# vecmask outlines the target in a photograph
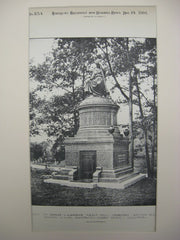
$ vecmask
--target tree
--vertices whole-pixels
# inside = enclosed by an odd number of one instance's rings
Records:
[[[31,136],[35,135],[45,133],[48,139],[52,140],[51,146],[57,146],[56,142],[58,142],[60,137],[64,138],[66,136],[72,136],[77,133],[79,123],[77,107],[80,101],[85,97],[84,86],[86,76],[91,72],[88,68],[90,62],[93,62],[93,39],[55,39],[54,46],[50,55],[46,57],[45,61],[43,63],[36,66],[31,62],[29,74],[30,76],[31,82],[36,82],[36,88],[30,91],[30,124]],[[45,96],[45,100],[39,97],[40,93],[45,92],[49,93]],[[52,93],[59,88],[59,92],[56,96]],[[57,139],[52,141],[53,136]],[[50,95],[49,99],[46,98]]]
[[[52,57],[50,69],[51,74],[51,78],[48,78],[48,82],[50,89],[53,85],[57,88],[62,89],[71,96],[71,102],[73,105],[73,116],[74,124],[73,134],[76,134],[78,127],[78,115],[77,106],[80,100],[81,100],[85,97],[84,88],[85,79],[88,74],[88,64],[93,61],[94,39],[78,38],[71,39],[69,38],[64,38],[62,39],[55,39],[55,47],[52,52]]]
[[[43,157],[43,146],[40,144],[35,144],[31,143],[30,148],[31,161],[38,160],[38,159]]]
[[[138,61],[139,55],[142,50],[142,45],[140,42],[133,40],[135,39],[123,38],[111,38],[109,39],[103,39],[97,40],[97,44],[102,51],[104,55],[104,58],[107,63],[109,70],[109,75],[113,76],[114,82],[114,87],[112,88],[117,88],[120,92],[121,96],[122,95],[129,106],[129,119],[130,139],[130,152],[129,156],[130,162],[133,168],[134,148],[133,125],[133,95],[132,90],[133,92],[132,72],[134,68],[134,66]],[[119,80],[121,78],[122,74],[126,75],[126,79],[127,79],[125,88],[123,88]],[[129,97],[128,94],[128,89],[129,91]]]
[[[97,45],[104,55],[103,59],[106,61],[109,71],[109,76],[113,77],[114,83],[113,89],[117,88],[124,100],[120,100],[120,103],[129,103],[129,116],[130,122],[129,126],[130,130],[130,137],[131,141],[130,150],[130,160],[133,164],[133,159],[134,151],[133,142],[134,138],[133,133],[133,105],[137,105],[139,109],[139,112],[141,124],[138,126],[141,126],[144,132],[144,140],[146,162],[147,164],[148,176],[151,177],[154,163],[154,156],[155,130],[157,121],[156,112],[156,103],[155,99],[157,94],[156,93],[156,86],[155,82],[156,76],[156,43],[155,39],[139,39],[141,40],[130,38],[112,38],[108,39],[97,39]],[[141,83],[143,80],[147,85],[150,78],[151,80],[153,76],[153,82],[152,89],[154,89],[153,93],[154,97],[153,104],[151,100],[146,96],[147,86],[146,89],[140,88],[140,83],[138,79],[142,78],[141,79]],[[154,119],[153,121],[152,148],[152,158],[150,162],[148,142],[149,137],[148,132],[150,129],[150,119]],[[126,81],[124,87],[121,81],[122,76],[126,76]],[[127,95],[129,90],[129,96]]]
[[[131,143],[130,154],[130,161],[133,166],[134,145],[133,147],[135,129],[134,122],[135,113],[138,113],[136,128],[143,127],[145,138],[146,158],[148,170],[153,167],[154,161],[154,151],[156,143],[157,104],[156,103],[157,88],[156,83],[156,42],[152,39],[116,38],[66,38],[60,39],[56,38],[54,42],[54,46],[51,53],[42,64],[35,66],[31,63],[30,66],[30,80],[36,82],[36,87],[30,91],[30,111],[31,131],[32,135],[39,134],[42,132],[46,132],[47,137],[52,140],[51,148],[54,155],[58,150],[58,144],[63,144],[63,140],[65,136],[72,136],[77,133],[79,123],[77,107],[80,101],[85,98],[85,86],[86,82],[92,79],[92,75],[96,70],[93,63],[97,61],[103,66],[103,70],[110,93],[113,99],[113,91],[118,91],[118,98],[116,98],[117,103],[129,106],[130,134]],[[148,140],[150,136],[149,131],[152,131],[151,162],[148,159],[150,155],[149,152]],[[151,84],[154,99],[149,98],[146,93],[149,89]],[[46,95],[45,99],[39,96],[44,91]],[[148,86],[143,86],[144,83]]]
[[[136,85],[138,94],[138,98],[139,100],[140,99],[140,95],[138,79],[141,81],[145,79],[145,80],[150,82],[150,86],[149,91],[151,88],[152,92],[152,96],[154,96],[150,99],[145,98],[145,101],[144,106],[146,110],[146,117],[145,117],[141,106],[141,110],[140,111],[141,113],[142,125],[144,129],[145,139],[146,153],[146,157],[148,169],[148,175],[153,178],[154,173],[155,151],[157,148],[157,82],[156,84],[157,76],[157,69],[156,48],[156,40],[154,39],[146,39],[145,44],[145,52],[143,56],[141,56],[140,62],[143,67],[143,71],[139,70],[136,79]],[[149,137],[151,140],[151,161],[149,156],[148,141],[148,131],[153,133]],[[141,105],[140,100],[137,101],[139,101],[139,106]]]

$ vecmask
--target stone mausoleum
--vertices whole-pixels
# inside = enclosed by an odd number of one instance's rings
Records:
[[[44,181],[51,183],[57,183],[69,186],[82,186],[78,183],[84,183],[92,184],[93,186],[106,187],[117,186],[117,188],[124,188],[135,183],[145,177],[145,175],[134,172],[133,165],[129,160],[129,139],[120,133],[117,123],[117,114],[119,106],[115,104],[111,98],[107,97],[91,95],[81,102],[78,109],[79,110],[80,126],[77,134],[73,137],[66,138],[65,143],[65,167],[61,168],[56,173],[52,174],[52,178]]]
[[[86,83],[86,90],[90,95],[87,97],[80,103],[78,108],[80,121],[79,126],[79,130],[75,136],[66,138],[65,143],[65,167],[58,169],[58,171],[54,172],[51,179],[46,179],[45,182],[52,183],[57,183],[68,186],[89,187],[111,187],[124,188],[135,183],[145,177],[145,175],[134,172],[133,164],[129,159],[129,138],[121,134],[117,125],[117,114],[119,107],[109,96],[109,94],[106,88],[104,72],[100,64],[98,62],[96,65],[97,68],[91,79]]]
[[[114,181],[120,176],[126,173],[129,173],[133,171],[131,164],[128,157],[128,151],[129,143],[128,139],[121,135],[117,126],[117,112],[119,108],[110,98],[91,95],[81,102],[79,108],[80,126],[76,136],[67,138],[65,141],[65,161],[67,167],[72,167],[77,170],[73,177],[76,179],[92,179],[92,181]]]

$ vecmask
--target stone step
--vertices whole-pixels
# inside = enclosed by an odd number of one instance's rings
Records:
[[[47,183],[58,184],[64,186],[72,187],[85,188],[96,188],[97,186],[98,185],[92,182],[90,183],[88,182],[89,183],[84,182],[80,182],[76,181],[74,182],[57,179],[53,179],[51,178],[49,179],[45,179],[44,182]]]
[[[120,183],[129,179],[131,179],[139,174],[137,173],[130,173],[126,175],[124,175],[121,177],[119,177],[119,183]]]
[[[62,175],[68,175],[68,173],[73,169],[60,169],[59,173]]]
[[[121,182],[122,183],[116,182],[101,182],[95,183],[91,182],[85,183],[87,182],[72,181],[74,182],[58,179],[51,179],[53,178],[48,179],[44,179],[44,182],[47,183],[59,184],[63,186],[75,187],[84,188],[93,188],[98,187],[102,188],[119,189],[124,189],[140,181],[145,178],[146,178],[146,174],[137,174],[136,176],[132,177]]]
[[[118,171],[112,172],[108,172],[104,171],[101,173],[101,177],[106,178],[106,177],[113,178],[118,178],[122,176],[130,173],[131,175],[132,171],[132,168],[124,168],[126,169],[122,169]]]
[[[130,178],[117,183],[111,182],[99,182],[97,183],[97,187],[107,188],[116,189],[124,189],[128,187],[133,185],[139,181],[140,181],[145,178],[146,178],[146,174],[141,174],[141,173],[139,174],[134,175],[136,176],[130,177]]]
[[[136,176],[138,173],[130,173],[125,175],[124,175],[117,178],[115,178],[101,177],[99,180],[99,182],[116,182],[120,183]]]
[[[111,183],[118,183],[118,178],[111,178],[107,177],[109,178],[105,177],[107,178],[104,177],[103,178],[99,178],[99,182],[109,183],[113,182]]]
[[[69,176],[67,175],[55,174],[57,175],[53,175],[52,178],[54,179],[65,180],[69,180]]]
[[[130,174],[132,174],[132,168],[127,168],[129,169],[125,169],[119,172],[117,172],[115,173],[117,178],[118,178],[125,175]]]
[[[124,189],[125,188],[126,188],[132,185],[133,185],[139,181],[145,178],[146,178],[146,174],[140,174],[142,173],[138,174],[135,176],[131,178],[130,178],[123,182]]]

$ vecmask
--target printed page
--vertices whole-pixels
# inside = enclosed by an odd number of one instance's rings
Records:
[[[112,7],[86,7],[29,8],[29,87],[30,145],[32,212],[32,231],[108,231],[139,232],[153,232],[156,228],[156,195],[157,173],[157,63],[156,30],[156,8],[144,6]]]

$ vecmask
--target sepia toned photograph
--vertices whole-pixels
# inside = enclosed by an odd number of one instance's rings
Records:
[[[128,37],[116,37],[60,38],[34,38],[29,40],[29,100],[30,134],[31,187],[32,205],[37,206],[156,206],[157,158],[157,65],[156,38]]]

